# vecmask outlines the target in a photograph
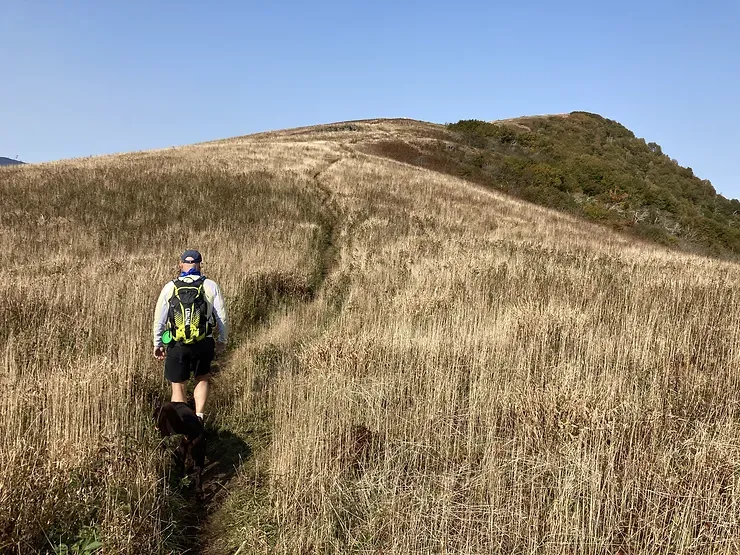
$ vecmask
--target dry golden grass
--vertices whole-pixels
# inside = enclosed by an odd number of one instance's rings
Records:
[[[216,381],[212,407],[216,426],[242,436],[254,449],[200,531],[199,548],[208,552],[348,553],[736,553],[740,548],[738,329],[738,268],[733,264],[669,252],[439,174],[362,153],[364,145],[388,138],[433,136],[434,125],[380,120],[264,134],[178,149],[0,170],[0,192],[5,200],[0,247],[4,259],[0,375],[6,394],[0,399],[0,551],[27,553],[79,538],[89,524],[97,528],[107,552],[179,552],[189,547],[181,534],[183,512],[190,507],[166,478],[167,466],[147,421],[149,396],[165,389],[160,367],[151,358],[148,333],[154,299],[183,247],[196,246],[206,254],[207,272],[224,287],[236,326],[229,357]]]

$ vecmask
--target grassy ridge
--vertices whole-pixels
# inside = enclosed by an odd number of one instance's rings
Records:
[[[737,292],[740,275],[735,264],[669,251],[448,176],[460,166],[423,152],[424,144],[453,150],[461,143],[449,129],[419,122],[376,120],[258,135],[173,150],[0,170],[0,191],[8,206],[0,216],[0,248],[8,255],[0,278],[6,301],[0,305],[0,380],[7,392],[0,405],[0,552],[33,553],[97,537],[110,553],[247,552],[306,553],[735,553],[740,547],[739,418]],[[214,385],[210,408],[213,454],[234,472],[207,478],[218,489],[201,520],[193,520],[189,495],[167,478],[168,466],[148,423],[149,396],[167,391],[161,368],[151,357],[148,337],[152,308],[160,286],[172,275],[177,254],[189,246],[204,252],[207,273],[223,286],[234,324],[233,340]],[[439,173],[388,159],[390,145],[417,165],[439,164]]]
[[[721,446],[737,445],[737,381],[731,370],[737,357],[735,302],[736,267],[639,247],[599,229],[502,197],[466,188],[466,184],[395,164],[362,160],[337,167],[330,184],[346,204],[357,208],[348,216],[357,223],[337,270],[351,276],[343,313],[320,338],[298,351],[298,371],[283,375],[276,396],[272,462],[285,551],[506,553],[623,552],[732,552],[738,530],[736,452]]]

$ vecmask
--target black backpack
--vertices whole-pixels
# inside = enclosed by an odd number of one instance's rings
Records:
[[[205,297],[204,288],[204,280],[200,279],[194,282],[186,282],[179,279],[173,281],[175,291],[169,301],[169,307],[168,324],[173,341],[184,344],[193,344],[203,339],[211,333],[211,324],[208,317],[208,304]]]

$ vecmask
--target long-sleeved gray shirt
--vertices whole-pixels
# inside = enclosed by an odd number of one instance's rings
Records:
[[[188,283],[194,283],[202,279],[205,298],[208,305],[208,317],[212,324],[217,324],[219,334],[217,340],[221,343],[226,343],[228,338],[228,322],[224,299],[218,286],[214,281],[201,276],[185,276],[178,279]],[[155,347],[163,346],[162,335],[166,328],[169,309],[169,301],[174,293],[174,281],[169,281],[163,288],[158,299],[155,310],[153,326],[153,342]]]

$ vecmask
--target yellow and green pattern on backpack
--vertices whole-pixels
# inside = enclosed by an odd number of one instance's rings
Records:
[[[195,283],[191,283],[179,280],[174,280],[174,291],[169,301],[169,313],[168,324],[173,341],[183,344],[192,344],[201,340],[211,333],[211,325],[208,318],[208,306],[205,296],[202,279]]]

